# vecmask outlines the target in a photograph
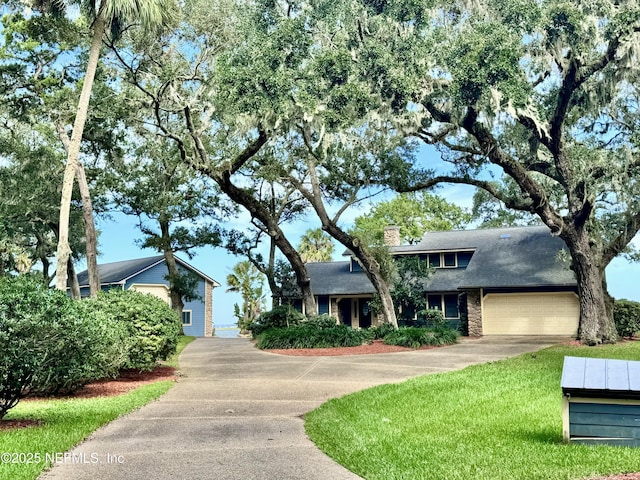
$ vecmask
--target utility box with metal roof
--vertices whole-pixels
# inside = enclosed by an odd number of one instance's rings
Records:
[[[589,444],[603,444],[623,446],[640,446],[640,361],[577,357],[565,356],[561,382],[563,397],[563,438],[565,442]]]

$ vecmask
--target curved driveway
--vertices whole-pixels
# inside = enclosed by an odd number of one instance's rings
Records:
[[[417,375],[442,372],[534,351],[568,339],[556,337],[486,337],[479,339],[463,339],[459,344],[438,349],[388,354],[330,357],[304,357],[282,356],[259,351],[246,339],[200,338],[190,344],[181,354],[180,363],[184,375],[171,390],[157,401],[102,428],[71,452],[67,459],[42,475],[41,479],[88,480],[134,480],[195,479],[238,480],[261,479],[347,480],[360,478],[323,455],[305,435],[302,415],[329,399],[379,384],[398,382]]]

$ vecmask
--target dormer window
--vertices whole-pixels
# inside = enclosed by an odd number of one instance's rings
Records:
[[[360,264],[354,257],[350,257],[350,271],[353,272],[363,272],[364,270],[362,266]]]
[[[456,253],[445,253],[442,255],[443,259],[443,263],[445,268],[449,267],[450,268],[454,268],[457,266]]]
[[[427,255],[427,261],[430,268],[465,268],[468,266],[473,253],[472,251],[466,251],[464,252],[453,252],[431,253]]]

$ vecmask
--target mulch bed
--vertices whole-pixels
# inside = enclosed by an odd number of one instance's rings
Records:
[[[42,425],[43,422],[35,420],[12,419],[14,420],[0,420],[0,431],[3,430],[16,429],[37,426]]]
[[[365,344],[360,346],[350,347],[315,348],[293,349],[269,349],[264,351],[270,353],[293,356],[332,356],[355,355],[375,354],[401,352],[439,348],[432,346],[424,346],[417,349],[392,345],[385,345],[382,340],[374,340],[372,344]]]
[[[123,370],[118,378],[101,380],[87,385],[72,395],[64,398],[90,398],[102,396],[113,396],[125,393],[146,384],[164,380],[177,380],[178,376],[174,367],[166,366],[157,366],[151,371],[127,370]]]
[[[29,397],[21,400],[21,402],[37,401],[57,399],[77,399],[114,396],[126,393],[140,386],[164,380],[177,380],[178,374],[174,367],[164,366],[157,366],[151,371],[123,370],[118,378],[101,380],[87,385],[71,395],[56,397]],[[0,420],[0,430],[15,429],[42,425],[42,422],[38,421],[21,419],[13,419],[11,420]]]

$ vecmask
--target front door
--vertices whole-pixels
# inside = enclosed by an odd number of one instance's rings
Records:
[[[357,298],[358,305],[359,327],[362,328],[366,328],[371,327],[371,312],[369,304],[370,298]]]
[[[339,318],[342,323],[348,326],[352,326],[352,300],[349,298],[343,298],[338,301]]]

